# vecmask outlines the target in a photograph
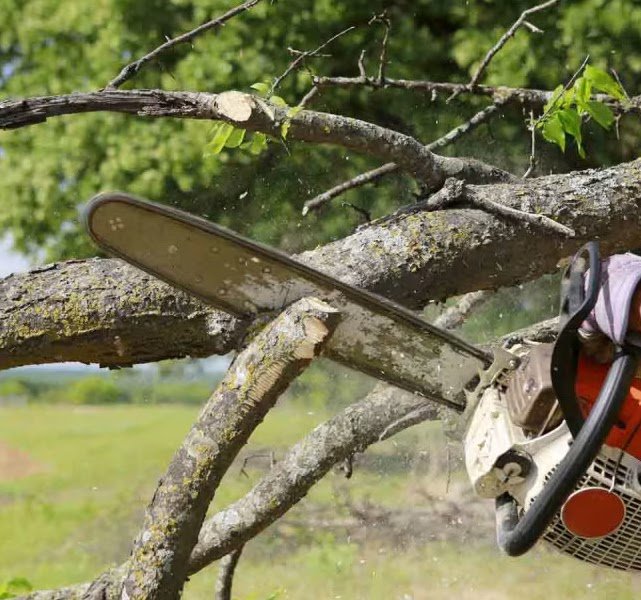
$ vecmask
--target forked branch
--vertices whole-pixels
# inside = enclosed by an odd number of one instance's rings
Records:
[[[133,600],[177,599],[187,577],[189,556],[196,541],[208,507],[223,476],[242,447],[287,386],[319,353],[338,323],[339,315],[335,309],[315,299],[302,299],[288,308],[253,339],[249,346],[236,357],[223,380],[204,407],[181,446],[177,451],[160,483],[146,512],[143,526],[134,544],[124,581],[123,596]]]

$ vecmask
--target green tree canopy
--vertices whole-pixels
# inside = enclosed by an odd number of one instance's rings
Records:
[[[250,236],[294,250],[343,235],[359,222],[359,214],[342,206],[340,199],[320,215],[300,216],[304,200],[378,163],[369,158],[336,148],[273,141],[259,157],[226,148],[219,156],[208,153],[209,126],[196,121],[137,119],[120,115],[96,113],[59,118],[33,128],[0,133],[0,228],[11,233],[18,249],[32,254],[44,249],[48,258],[80,257],[95,253],[84,234],[79,233],[78,210],[89,197],[102,190],[120,189],[172,204],[227,225]],[[253,83],[273,80],[293,60],[287,48],[311,50],[351,24],[358,27],[334,42],[319,57],[306,60],[310,71],[330,75],[356,75],[359,49],[365,49],[368,72],[375,75],[383,32],[381,23],[366,24],[373,15],[386,10],[391,22],[387,74],[391,77],[466,82],[485,53],[530,2],[509,3],[486,0],[397,1],[291,2],[264,2],[219,30],[199,37],[193,44],[172,49],[138,73],[125,87],[207,91],[248,90]],[[218,0],[100,0],[90,3],[73,0],[0,0],[3,27],[0,33],[1,99],[101,89],[124,65],[154,48],[168,36],[175,36],[228,9],[231,3]],[[535,22],[545,33],[519,30],[507,50],[495,56],[483,83],[552,89],[569,78],[589,52],[593,65],[616,69],[626,87],[636,88],[641,73],[641,7],[630,0],[584,0],[536,15]],[[325,90],[313,107],[362,118],[411,133],[427,144],[473,114],[487,100],[465,97],[446,105],[444,96],[433,99],[420,93],[386,90]],[[526,169],[529,145],[524,113],[506,108],[505,115],[466,138],[464,152],[518,173]],[[612,134],[591,127],[585,141],[588,159],[546,146],[541,169],[562,170],[629,159],[635,147],[627,123],[619,143]],[[413,184],[401,175],[348,194],[345,198],[377,215],[412,200]],[[277,93],[294,106],[310,87],[310,72],[302,68],[284,80]]]

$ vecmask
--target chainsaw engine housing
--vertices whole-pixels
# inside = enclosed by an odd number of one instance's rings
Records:
[[[466,467],[476,493],[483,498],[497,498],[508,493],[516,502],[521,515],[527,512],[568,450],[573,439],[552,392],[549,374],[550,346],[538,345],[533,347],[517,349],[521,364],[515,372],[496,378],[493,384],[484,390],[469,421],[464,441]],[[547,527],[541,537],[561,551],[584,561],[625,570],[641,570],[641,380],[635,379],[612,430],[577,486]],[[594,403],[607,369],[580,358],[576,389],[582,413],[587,416]]]

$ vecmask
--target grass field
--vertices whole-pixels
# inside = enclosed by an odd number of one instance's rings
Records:
[[[577,598],[629,599],[641,597],[641,578],[585,565],[540,548],[522,559],[503,559],[493,547],[490,507],[471,500],[461,472],[446,475],[447,453],[437,424],[425,424],[377,446],[359,460],[350,481],[337,471],[328,475],[288,517],[248,545],[238,568],[233,597],[246,600],[310,598],[415,599],[530,599]],[[176,406],[67,407],[35,406],[0,409],[0,581],[25,576],[35,587],[51,587],[86,580],[126,557],[144,508],[163,469],[199,409]],[[242,475],[239,463],[232,468],[215,501],[214,511],[245,493],[267,468],[271,451],[277,459],[290,444],[327,416],[323,411],[306,411],[300,402],[288,402],[275,410],[257,432],[242,456],[252,455]],[[212,598],[216,569],[214,565],[189,582],[184,596],[189,600]],[[395,524],[374,517],[370,523],[350,522],[350,506],[366,507],[371,513],[408,515]]]

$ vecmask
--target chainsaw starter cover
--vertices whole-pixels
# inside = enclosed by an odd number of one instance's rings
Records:
[[[616,531],[625,519],[625,504],[617,494],[606,489],[598,487],[587,487],[578,490],[571,494],[561,509],[561,516],[563,523],[569,531],[578,537],[590,539],[603,537]]]

